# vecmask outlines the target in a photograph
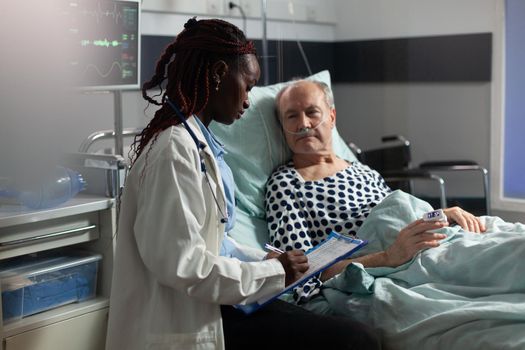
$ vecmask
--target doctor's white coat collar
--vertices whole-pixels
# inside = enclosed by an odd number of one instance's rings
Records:
[[[208,155],[213,158],[214,158],[214,156],[210,147],[208,143],[201,130],[197,120],[196,121],[197,116],[193,115],[186,119],[187,123],[197,138],[199,142],[207,146],[203,148],[203,151]],[[185,128],[184,124],[180,123],[179,125],[184,128]]]

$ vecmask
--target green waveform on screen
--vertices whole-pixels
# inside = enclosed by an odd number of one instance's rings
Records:
[[[81,40],[81,46],[85,47],[90,45],[109,48],[110,47],[116,47],[122,44],[122,43],[116,40],[112,40],[102,39],[100,40],[92,40],[94,41],[88,40]]]
[[[100,69],[97,65],[91,63],[86,65],[81,75],[82,79],[85,79],[87,76],[95,74],[102,78],[108,78],[113,72],[113,70],[119,70],[121,74],[119,74],[122,79],[126,79],[134,77],[136,75],[136,71],[130,68],[126,68],[127,64],[122,64],[119,62],[115,61],[111,64],[110,68],[104,71]]]

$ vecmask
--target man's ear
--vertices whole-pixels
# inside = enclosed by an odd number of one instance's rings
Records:
[[[227,63],[223,60],[218,60],[212,65],[211,70],[212,78],[216,81],[220,81],[225,77],[229,70],[229,67]]]
[[[335,107],[331,107],[333,108],[330,108],[330,120],[332,124],[332,128],[336,127],[335,126],[336,120],[336,111]]]

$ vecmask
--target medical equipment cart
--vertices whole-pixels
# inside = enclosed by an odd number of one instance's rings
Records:
[[[89,195],[79,195],[61,206],[45,210],[29,210],[13,206],[12,210],[0,210],[0,263],[6,259],[69,246],[102,254],[99,266],[96,297],[85,301],[66,305],[9,322],[2,322],[1,328],[2,340],[2,350],[61,349],[91,350],[104,348],[108,312],[113,250],[113,237],[115,230],[115,210],[114,199]]]

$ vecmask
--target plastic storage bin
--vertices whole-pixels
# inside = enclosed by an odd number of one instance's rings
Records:
[[[2,292],[2,309],[4,322],[16,320],[40,312],[70,303],[83,301],[96,296],[96,284],[99,261],[102,259],[101,255],[83,252],[66,252],[68,253],[26,256],[10,259],[2,262],[0,266],[0,280]]]

